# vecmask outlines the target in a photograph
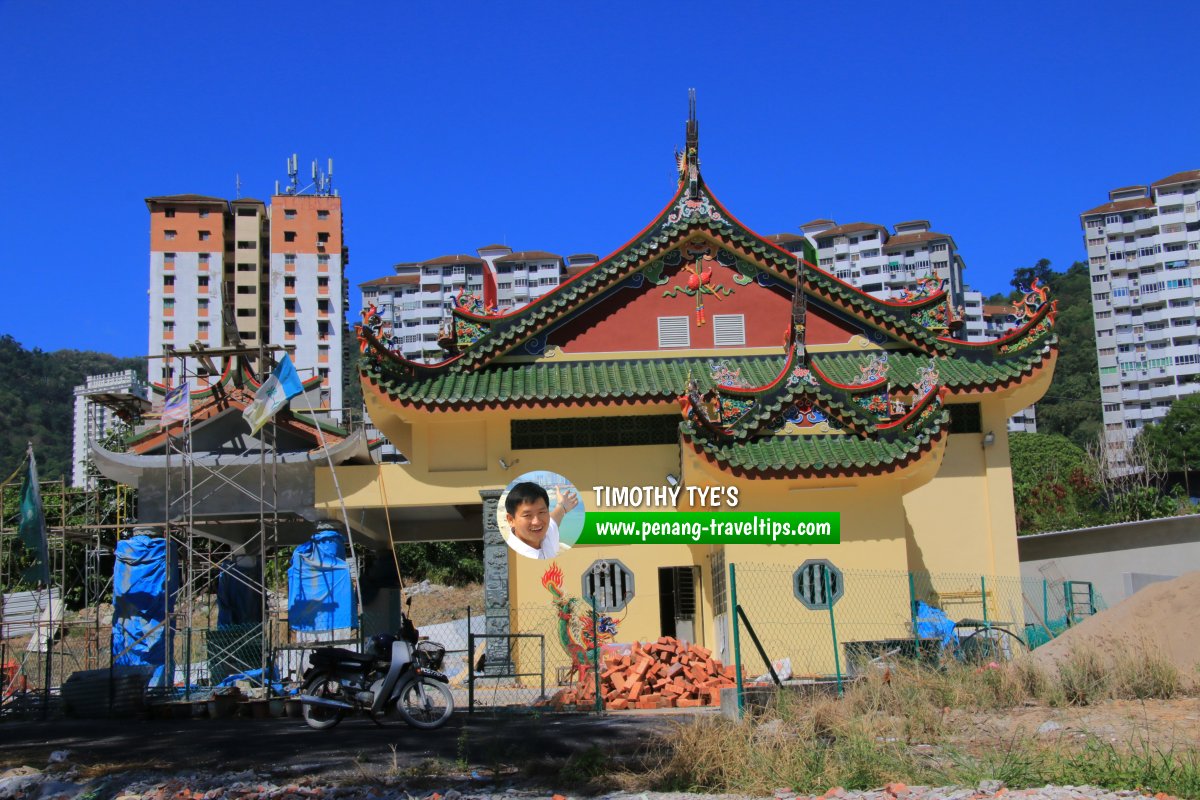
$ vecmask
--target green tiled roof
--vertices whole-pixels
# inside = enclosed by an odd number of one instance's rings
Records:
[[[1040,365],[1048,354],[1051,341],[1047,341],[1043,346],[1025,350],[1004,358],[972,360],[964,356],[937,358],[937,367],[941,384],[953,388],[996,384],[1025,374]],[[868,351],[858,353],[838,354],[813,354],[811,362],[831,380],[841,383],[851,382],[860,375],[860,368],[869,362],[873,354]],[[889,352],[889,381],[893,386],[912,387],[919,381],[919,370],[929,364],[930,356],[908,352]]]
[[[582,399],[672,399],[685,392],[690,372],[704,393],[713,387],[709,361],[720,360],[755,386],[772,382],[787,363],[784,355],[719,358],[684,358],[524,363],[493,363],[472,372],[443,372],[420,378],[401,377],[388,368],[386,359],[363,358],[360,365],[366,377],[398,401],[432,406]],[[945,357],[936,360],[942,384],[952,388],[993,385],[1027,373],[1041,364],[1050,351],[1048,344],[989,362]],[[873,351],[849,354],[812,354],[809,360],[832,380],[843,383],[855,380]],[[929,363],[928,355],[893,351],[889,353],[889,377],[893,386],[915,386],[919,369]],[[819,400],[831,400],[843,406],[849,393],[830,386],[804,388]],[[774,405],[786,405],[782,392]]]
[[[397,400],[433,405],[474,404],[539,400],[642,398],[674,399],[686,390],[689,373],[695,378],[702,391],[710,390],[713,384],[707,358],[673,358],[606,361],[522,363],[495,363],[475,372],[449,372],[416,381],[390,378],[387,370],[364,358],[364,367],[369,378]],[[758,385],[774,380],[785,361],[783,355],[719,359],[733,369],[740,369],[746,379]]]
[[[943,410],[915,435],[892,440],[843,434],[817,435],[768,436],[746,441],[710,441],[699,438],[691,425],[684,425],[684,436],[699,450],[723,465],[736,470],[764,472],[803,472],[873,470],[903,463],[919,455],[921,450],[937,437],[948,418],[947,411]]]

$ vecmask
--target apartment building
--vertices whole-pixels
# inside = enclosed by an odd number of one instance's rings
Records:
[[[982,295],[965,287],[962,274],[964,266],[952,236],[932,231],[929,221],[919,220],[896,223],[890,233],[884,225],[863,222],[838,225],[834,220],[820,219],[799,226],[805,236],[817,249],[819,266],[868,294],[883,299],[890,299],[903,290],[915,290],[919,279],[932,275],[942,280],[956,307],[962,306],[965,312],[960,335],[969,340],[985,338],[982,316]]]
[[[344,386],[345,313],[349,291],[344,276],[348,252],[344,245],[341,198],[326,189],[310,195],[292,189],[273,195],[270,205],[248,197],[231,200],[200,195],[172,195],[147,198],[151,232],[149,304],[149,353],[155,357],[167,348],[278,345],[290,346],[292,359],[303,378],[316,374],[324,378],[319,397],[309,398],[324,409],[341,409]],[[147,379],[156,384],[174,384],[181,378],[179,361],[150,358]],[[189,359],[184,368],[190,379],[203,387],[212,376],[205,364]],[[220,358],[211,360],[218,370],[225,368]]]
[[[799,226],[804,236],[784,233],[769,237],[783,248],[793,252],[801,249],[801,242],[807,239],[817,250],[819,266],[864,292],[882,299],[891,299],[903,290],[912,291],[917,288],[917,281],[930,275],[936,276],[963,312],[962,327],[955,335],[967,341],[980,341],[1000,337],[1016,323],[1006,314],[986,315],[981,293],[970,289],[963,280],[964,263],[952,236],[932,231],[928,220],[916,220],[896,223],[890,233],[884,225],[863,222],[838,225],[834,220],[818,219]],[[1029,407],[1008,420],[1008,431],[1036,432],[1035,408]]]
[[[477,255],[458,254],[441,256],[422,262],[406,262],[394,265],[395,274],[360,284],[364,308],[373,302],[382,321],[382,333],[393,338],[393,348],[411,360],[438,361],[446,356],[436,341],[441,327],[460,292],[483,297],[485,280],[492,282],[497,308],[502,312],[527,304],[548,292],[565,279],[599,260],[592,254],[572,255],[565,260],[556,254],[535,250],[515,252],[505,245],[494,244],[477,249]]]
[[[1093,290],[1092,299],[1104,425],[1110,465],[1119,468],[1127,465],[1125,447],[1145,425],[1162,420],[1176,398],[1200,390],[1200,353],[1197,324],[1200,293],[1200,169],[1173,174],[1149,185],[1127,186],[1109,191],[1108,202],[1080,214]]]
[[[132,370],[100,374],[86,377],[84,384],[74,387],[71,486],[92,488],[95,479],[87,475],[86,464],[89,454],[89,441],[101,439],[115,428],[119,421],[118,409],[127,412],[128,417],[136,417],[150,408],[149,388]]]

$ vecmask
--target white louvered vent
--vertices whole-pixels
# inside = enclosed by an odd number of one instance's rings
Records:
[[[732,315],[714,315],[712,319],[714,340],[714,345],[718,347],[739,346],[745,346],[745,334],[744,315],[738,314]]]
[[[660,348],[685,348],[690,346],[690,330],[688,316],[678,317],[658,317],[658,336]]]

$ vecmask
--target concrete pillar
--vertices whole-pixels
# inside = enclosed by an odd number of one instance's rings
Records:
[[[498,502],[503,490],[491,489],[479,491],[482,501],[483,547],[485,606],[485,633],[490,637],[486,640],[485,663],[485,676],[509,674],[515,671],[511,659],[512,648],[507,637],[510,633],[509,573],[508,569],[509,549],[500,532],[497,519]]]

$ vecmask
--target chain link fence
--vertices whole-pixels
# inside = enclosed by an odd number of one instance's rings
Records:
[[[960,660],[1005,659],[1049,641],[1074,624],[1106,607],[1090,583],[959,573],[844,570],[823,559],[813,559],[794,567],[741,563],[728,566],[735,663],[749,682],[833,682],[838,685],[891,656],[936,663],[948,658]]]

